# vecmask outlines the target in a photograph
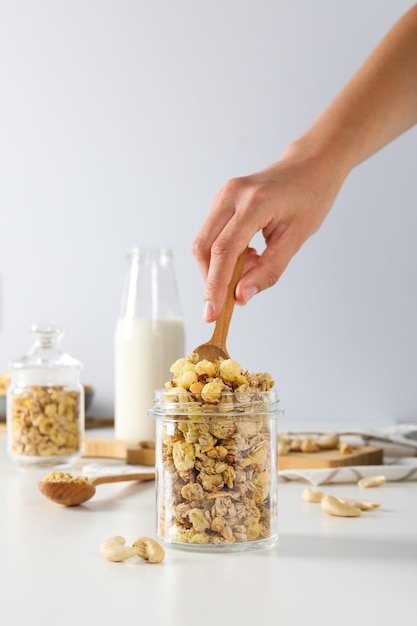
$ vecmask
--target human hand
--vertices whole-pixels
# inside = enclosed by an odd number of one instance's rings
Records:
[[[207,218],[201,227],[193,243],[192,251],[206,283],[204,319],[208,322],[213,322],[221,311],[237,257],[249,245],[248,251],[242,275],[236,287],[235,294],[236,304],[245,305],[251,297],[276,283],[292,258],[306,240],[319,228],[332,205],[345,177],[337,168],[333,160],[327,156],[311,155],[297,144],[292,144],[277,163],[255,174],[232,179],[225,186],[214,198]],[[261,254],[249,244],[257,232],[262,232],[266,245]]]

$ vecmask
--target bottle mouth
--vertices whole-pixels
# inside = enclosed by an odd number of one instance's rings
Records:
[[[172,260],[173,256],[172,249],[167,247],[158,248],[136,247],[132,247],[127,256],[131,259],[145,261],[150,262],[154,261],[158,261],[163,264],[168,262]]]

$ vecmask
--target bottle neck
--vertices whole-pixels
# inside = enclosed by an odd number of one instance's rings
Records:
[[[128,266],[125,279],[120,316],[129,319],[139,318],[152,319],[181,319],[181,313],[173,262],[173,255],[171,250],[167,248],[156,249],[134,248],[128,254]]]

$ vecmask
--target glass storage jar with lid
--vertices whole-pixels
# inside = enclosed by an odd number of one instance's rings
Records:
[[[80,454],[84,427],[84,388],[80,380],[81,363],[69,355],[61,351],[59,344],[63,334],[62,329],[54,323],[43,322],[32,326],[30,330],[34,337],[34,343],[28,352],[20,359],[11,364],[11,380],[7,394],[7,422],[8,452],[12,459],[23,465],[53,464],[68,461]]]

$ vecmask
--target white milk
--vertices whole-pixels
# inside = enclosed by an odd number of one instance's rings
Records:
[[[160,320],[138,319],[131,321],[119,319],[116,325],[115,340],[115,439],[137,442],[143,440],[155,440],[155,427],[153,419],[146,414],[152,407],[155,389],[162,387],[171,378],[170,367],[177,359],[184,356],[184,331],[182,319],[164,319]]]

